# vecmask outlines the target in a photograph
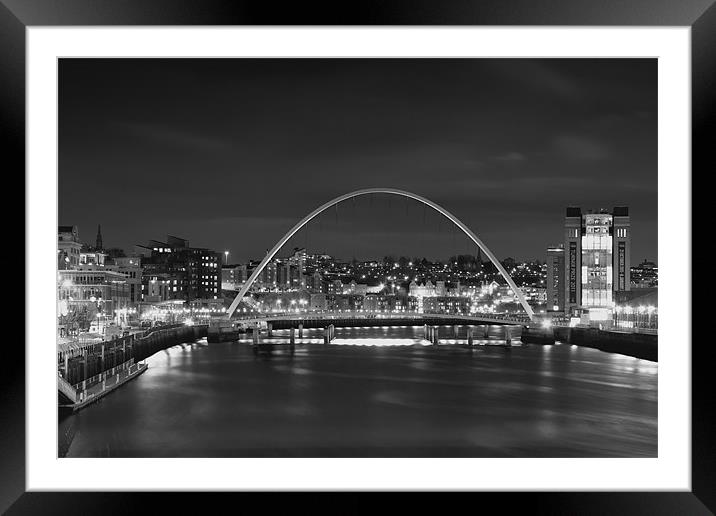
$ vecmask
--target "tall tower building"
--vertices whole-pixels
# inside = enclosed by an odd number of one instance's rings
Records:
[[[97,251],[101,251],[103,248],[103,244],[101,232],[101,227],[99,224],[98,227],[96,239],[96,246],[95,246]]]
[[[546,294],[547,312],[564,312],[565,306],[565,289],[563,288],[565,259],[564,246],[563,244],[548,247],[546,263],[547,267]]]
[[[564,275],[565,311],[573,315],[581,309],[587,309],[595,313],[613,309],[616,291],[630,290],[630,221],[627,207],[615,207],[611,213],[606,211],[582,213],[580,208],[570,207],[566,209],[565,226],[565,243],[564,247],[565,259]]]

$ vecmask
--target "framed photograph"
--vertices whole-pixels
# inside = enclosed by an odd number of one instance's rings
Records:
[[[708,0],[656,7],[636,1],[598,7],[579,1],[539,8],[516,2],[461,2],[448,6],[359,5],[351,20],[325,13],[267,12],[245,3],[209,2],[99,4],[81,1],[69,5],[5,0],[0,7],[4,137],[14,169],[26,177],[26,348],[7,346],[12,371],[4,377],[5,416],[0,507],[10,513],[133,510],[145,504],[136,492],[221,491],[460,491],[511,507],[528,502],[536,513],[710,514],[715,505],[712,404],[704,349],[691,345],[691,192],[693,172],[712,163],[707,128],[713,101],[716,10]]]

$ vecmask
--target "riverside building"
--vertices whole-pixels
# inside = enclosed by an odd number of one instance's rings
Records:
[[[579,207],[570,207],[566,209],[565,226],[564,263],[564,295],[565,311],[568,315],[580,316],[588,312],[590,320],[610,320],[617,292],[630,290],[630,254],[631,232],[628,207],[615,207],[611,212],[604,210],[583,213]]]

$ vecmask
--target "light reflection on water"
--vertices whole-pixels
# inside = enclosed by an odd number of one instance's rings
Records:
[[[367,346],[375,347],[394,346],[409,346],[416,345],[429,346],[432,344],[424,339],[390,338],[353,339],[347,338],[336,338],[330,342],[333,345]]]
[[[232,343],[197,343],[175,346],[150,358],[148,371],[101,401],[60,422],[61,434],[69,426],[77,431],[67,456],[219,457],[224,456],[417,456],[554,457],[657,456],[657,363],[568,345],[541,346],[533,345],[513,348],[441,346],[436,348],[423,340],[423,327],[338,329],[332,345],[323,345],[322,331],[305,329],[293,355],[282,349],[269,356],[254,356],[248,340]],[[443,333],[459,343],[465,336],[449,328]],[[275,331],[275,342],[288,342],[288,331]]]

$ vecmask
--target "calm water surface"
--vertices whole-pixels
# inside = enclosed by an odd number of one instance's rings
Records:
[[[657,453],[657,363],[564,344],[550,346],[530,345],[510,349],[480,346],[473,350],[448,345],[437,348],[421,345],[422,327],[338,329],[335,344],[323,347],[321,332],[307,330],[293,357],[284,352],[255,357],[248,342],[206,344],[205,340],[173,347],[148,359],[148,371],[90,407],[60,421],[60,436],[71,436],[68,457],[308,457],[312,456],[361,457],[615,457],[655,457]],[[275,332],[278,342],[288,333]]]

